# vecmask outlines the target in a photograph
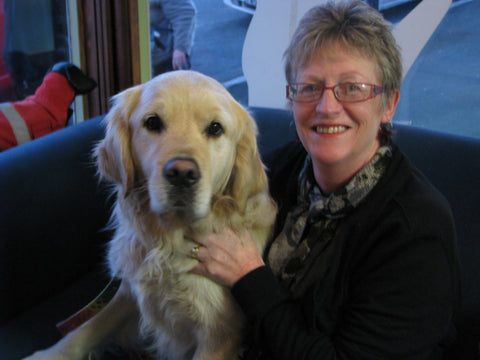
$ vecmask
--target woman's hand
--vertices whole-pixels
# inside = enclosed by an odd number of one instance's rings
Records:
[[[198,263],[191,271],[197,274],[203,275],[224,286],[231,287],[244,276],[253,270],[265,264],[261,254],[248,231],[238,234],[229,229],[225,229],[222,233],[216,233],[203,237],[196,237],[194,234],[191,238],[199,244],[198,250],[195,257],[198,259]]]

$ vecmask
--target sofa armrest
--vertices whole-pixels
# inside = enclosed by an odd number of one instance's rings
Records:
[[[108,193],[103,185],[97,180],[95,167],[91,159],[91,150],[95,143],[103,137],[104,131],[100,118],[95,118],[79,125],[67,128],[0,154],[0,198],[2,202],[0,209],[0,299],[0,324],[57,292],[99,263],[103,254],[103,245],[109,234],[101,231],[109,217]]]

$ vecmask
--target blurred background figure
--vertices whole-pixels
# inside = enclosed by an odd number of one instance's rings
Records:
[[[190,69],[191,66],[190,59],[195,33],[196,14],[197,12],[193,0],[150,0],[150,19],[152,46],[152,69],[153,75],[155,75],[169,71],[183,69]]]
[[[66,18],[66,2],[62,0],[0,0],[1,12],[0,35],[3,42],[2,51],[2,58],[6,71],[11,79],[14,96],[9,98],[2,97],[1,101],[21,100],[35,92],[42,82],[46,72],[56,63],[69,60],[68,32]]]

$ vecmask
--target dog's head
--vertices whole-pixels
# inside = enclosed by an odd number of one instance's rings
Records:
[[[106,117],[107,127],[105,139],[98,145],[95,152],[100,173],[116,183],[119,197],[126,199],[142,193],[148,197],[150,209],[160,216],[164,214],[181,213],[197,218],[207,216],[215,199],[230,198],[240,211],[244,211],[247,199],[266,189],[266,178],[256,145],[256,124],[244,108],[216,81],[208,77],[192,71],[178,71],[161,75],[144,84],[129,89],[113,97],[113,105]]]

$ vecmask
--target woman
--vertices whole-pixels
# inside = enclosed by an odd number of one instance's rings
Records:
[[[454,225],[448,203],[412,165],[390,139],[389,125],[398,102],[402,75],[400,54],[388,25],[379,13],[360,0],[337,4],[331,3],[311,9],[302,19],[285,54],[288,96],[291,100],[299,142],[287,145],[265,159],[269,172],[271,192],[279,207],[275,235],[263,258],[247,234],[235,234],[230,231],[197,239],[199,264],[193,270],[231,288],[250,325],[246,359],[440,359],[455,333],[452,322],[458,295],[458,262],[456,257]]]

